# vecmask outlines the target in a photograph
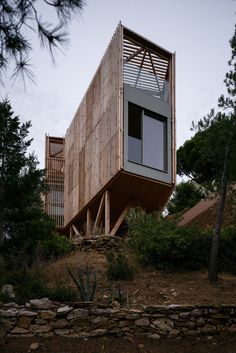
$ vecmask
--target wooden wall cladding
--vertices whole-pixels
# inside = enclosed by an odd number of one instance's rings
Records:
[[[65,226],[71,221],[119,171],[122,164],[122,156],[120,147],[121,143],[122,121],[120,111],[120,92],[123,85],[121,72],[122,62],[122,27],[119,25],[110,43],[98,69],[85,95],[65,136],[65,195],[64,199],[65,205]]]

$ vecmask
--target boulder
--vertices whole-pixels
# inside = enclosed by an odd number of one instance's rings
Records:
[[[36,299],[30,300],[30,306],[33,308],[41,310],[44,309],[51,309],[55,306],[54,305],[48,298],[43,298],[41,299]]]
[[[10,298],[13,299],[15,298],[14,287],[10,284],[5,284],[7,285],[3,285],[1,291],[2,294],[4,294]]]

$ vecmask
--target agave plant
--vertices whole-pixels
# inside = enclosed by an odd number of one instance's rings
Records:
[[[76,276],[69,267],[67,267],[67,271],[70,276],[78,289],[80,294],[81,300],[85,302],[88,301],[93,301],[95,294],[97,286],[97,283],[96,272],[91,273],[93,272],[92,271],[87,265],[85,269],[84,270],[80,269],[77,274]],[[93,276],[93,280],[91,280],[92,275]]]

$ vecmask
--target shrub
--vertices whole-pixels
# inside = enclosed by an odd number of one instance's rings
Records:
[[[65,255],[71,252],[72,250],[72,244],[70,240],[65,236],[57,234],[52,234],[52,235],[42,241],[40,245],[40,251],[44,259],[48,260],[53,258],[57,258],[61,256]]]
[[[47,297],[49,293],[47,286],[46,286],[41,274],[39,271],[32,272],[26,271],[20,271],[16,272],[12,272],[8,274],[7,278],[5,278],[5,283],[9,283],[13,285],[16,296],[15,301],[19,304],[24,304],[29,300],[38,298]]]
[[[107,257],[107,265],[108,263],[107,272],[107,278],[110,280],[132,280],[133,278],[133,269],[129,264],[126,253],[125,253],[124,249],[122,249],[119,251],[112,250],[108,252]]]
[[[236,227],[232,226],[222,230],[221,240],[220,244],[219,255],[219,267],[220,271],[228,272],[236,275]]]
[[[5,303],[11,302],[14,300],[6,293],[4,293],[0,292],[0,302]]]
[[[185,269],[194,270],[204,268],[208,266],[208,259],[211,240],[211,236],[207,233],[195,228],[191,228],[177,227],[175,220],[170,220],[166,218],[161,218],[154,214],[147,214],[138,209],[132,209],[129,213],[127,219],[129,229],[129,233],[131,237],[131,246],[140,262],[153,265],[159,269],[170,270],[187,270]]]
[[[73,301],[77,299],[77,291],[73,288],[72,288],[68,285],[62,282],[58,282],[55,287],[51,288],[49,291],[49,299],[60,302]]]

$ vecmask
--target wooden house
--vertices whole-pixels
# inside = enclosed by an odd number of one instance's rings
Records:
[[[175,185],[176,173],[175,144],[175,55],[127,28],[119,24],[90,84],[66,133],[64,144],[64,227],[67,232],[70,228],[71,233],[96,234],[99,230],[106,234],[116,234],[129,208],[136,206],[143,207],[147,212],[161,211],[165,205]]]

